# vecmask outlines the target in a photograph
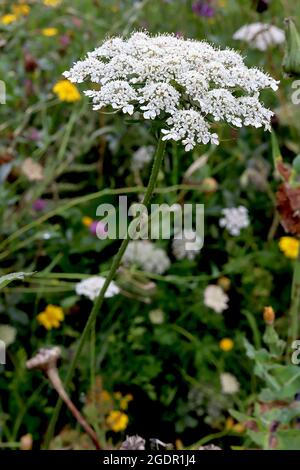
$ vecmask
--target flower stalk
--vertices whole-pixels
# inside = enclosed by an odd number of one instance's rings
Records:
[[[69,387],[71,381],[83,347],[95,322],[97,315],[103,304],[105,293],[114,277],[120,264],[130,240],[128,236],[122,242],[118,251],[115,256],[106,280],[99,294],[94,303],[93,307],[78,343],[71,363],[67,375],[65,383],[65,389]],[[165,151],[166,143],[160,135],[155,154],[153,165],[147,189],[142,202],[147,208],[149,204],[155,188],[158,175],[163,159]],[[45,443],[45,448],[47,449],[54,433],[55,427],[62,404],[62,398],[60,398],[57,403],[55,408],[46,434]]]
[[[299,325],[300,303],[300,249],[299,249],[297,258],[295,262],[292,285],[291,299],[290,316],[290,337],[291,341],[298,339],[299,333]]]
[[[57,347],[49,348],[40,349],[36,356],[26,362],[27,369],[38,369],[43,371],[51,384],[58,394],[62,403],[62,400],[69,409],[75,418],[89,436],[94,444],[97,450],[101,449],[96,433],[88,423],[76,407],[68,395],[63,385],[58,372],[57,365],[57,361],[60,356],[60,348]]]

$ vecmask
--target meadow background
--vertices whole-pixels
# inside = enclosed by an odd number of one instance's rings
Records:
[[[93,112],[82,86],[69,89],[61,82],[63,72],[109,35],[127,35],[135,30],[146,29],[151,33],[169,32],[188,38],[205,39],[219,46],[240,49],[248,66],[261,67],[280,82],[279,92],[265,92],[265,102],[275,113],[272,134],[256,129],[222,129],[221,146],[203,146],[188,152],[175,143],[169,143],[153,203],[203,203],[205,207],[205,245],[194,259],[176,259],[169,240],[155,241],[169,256],[171,266],[162,274],[148,272],[135,265],[120,267],[116,280],[120,294],[106,300],[97,319],[95,349],[85,346],[69,393],[73,401],[96,431],[103,446],[118,447],[127,435],[138,434],[147,440],[157,438],[179,449],[213,443],[224,448],[300,448],[299,405],[296,399],[300,390],[299,369],[288,360],[275,330],[286,340],[287,336],[293,266],[299,240],[289,239],[283,251],[279,242],[285,235],[276,210],[276,192],[280,183],[274,168],[274,157],[281,155],[288,164],[300,153],[300,107],[291,103],[292,80],[282,73],[285,43],[260,51],[232,38],[235,31],[245,24],[261,21],[284,28],[284,18],[292,16],[300,27],[300,4],[290,0],[271,0],[265,12],[259,14],[256,1],[218,0],[206,2],[214,14],[196,7],[193,1],[38,0],[25,2],[0,1],[0,79],[6,83],[6,104],[0,104],[0,276],[15,272],[30,273],[22,279],[0,285],[0,337],[7,345],[7,365],[0,365],[0,448],[42,448],[57,395],[41,372],[26,370],[26,362],[41,347],[60,345],[63,354],[58,368],[62,379],[92,306],[91,300],[76,293],[76,284],[92,275],[106,274],[120,242],[111,240],[101,241],[95,235],[96,207],[103,202],[117,203],[119,194],[126,192],[133,203],[147,183],[150,167],[149,162],[137,168],[132,164],[134,154],[141,148],[155,145],[148,123],[133,123],[119,114]],[[63,406],[50,448],[94,448],[68,410]],[[248,208],[250,224],[234,237],[219,224],[223,208],[241,206]],[[209,285],[218,285],[228,297],[228,308],[219,314],[204,303],[204,292]],[[274,309],[276,320],[269,321],[267,306]],[[56,323],[48,322],[52,310]],[[90,357],[95,358],[95,377]]]

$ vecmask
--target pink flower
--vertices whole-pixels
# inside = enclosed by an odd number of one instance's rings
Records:
[[[90,224],[89,229],[91,234],[93,235],[97,235],[97,232],[102,235],[103,235],[107,232],[106,227],[107,226],[100,221],[94,221]]]

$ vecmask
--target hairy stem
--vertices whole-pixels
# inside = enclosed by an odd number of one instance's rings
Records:
[[[71,381],[83,347],[98,313],[103,303],[106,291],[114,277],[130,240],[128,237],[123,240],[117,253],[115,256],[105,282],[99,294],[94,303],[93,307],[78,343],[71,363],[67,375],[65,383],[65,390],[69,387]],[[149,204],[154,191],[159,171],[163,158],[165,150],[165,142],[160,138],[157,145],[152,170],[146,192],[142,203],[147,207]],[[54,410],[45,438],[45,448],[47,449],[55,431],[55,427],[63,400],[59,399]]]

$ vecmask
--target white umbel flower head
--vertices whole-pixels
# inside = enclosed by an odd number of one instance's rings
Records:
[[[235,376],[230,373],[226,372],[222,373],[221,372],[220,379],[222,391],[225,394],[234,394],[238,392],[240,388],[240,385],[238,381]]]
[[[88,53],[85,59],[74,64],[70,71],[64,73],[65,77],[74,82],[90,81],[97,85],[97,90],[88,90],[84,93],[90,97],[96,110],[109,106],[131,116],[135,111],[146,120],[160,119],[164,140],[173,140],[182,142],[186,151],[192,150],[197,144],[219,143],[217,133],[211,130],[211,123],[220,121],[239,126],[252,126],[270,129],[270,120],[273,113],[262,105],[259,100],[259,92],[265,88],[278,89],[277,82],[257,68],[248,68],[239,53],[229,49],[221,50],[205,42],[179,38],[168,34],[151,37],[147,32],[135,32],[127,40],[117,37],[109,39],[92,52]]]
[[[285,34],[283,30],[277,27],[270,24],[257,22],[243,26],[233,34],[233,39],[247,42],[252,48],[255,48],[261,51],[265,51],[269,48],[283,43],[285,40]]]
[[[205,288],[204,293],[204,305],[214,310],[216,313],[220,314],[225,310],[228,308],[229,297],[227,295],[220,286],[216,285],[210,285]]]
[[[78,283],[77,283],[75,288],[77,295],[81,295],[87,297],[92,301],[96,299],[100,292],[103,286],[106,279],[100,276],[92,276],[92,277],[85,279]],[[118,287],[112,280],[105,294],[105,297],[108,298],[112,297],[120,292]]]
[[[194,260],[199,253],[203,245],[203,242],[200,236],[196,234],[193,230],[186,230],[183,234],[183,238],[174,238],[172,242],[172,251],[174,255],[177,260],[187,259],[190,260]]]
[[[154,154],[154,147],[152,146],[143,146],[136,150],[133,154],[131,164],[131,169],[134,171],[138,170],[142,170],[152,159]]]
[[[235,208],[226,208],[222,210],[222,217],[219,222],[220,227],[226,228],[231,235],[236,236],[240,235],[241,230],[248,227],[250,222],[247,208],[243,206],[240,206]]]
[[[148,240],[133,240],[135,241],[130,241],[123,257],[122,263],[123,262],[125,266],[136,265],[143,270],[153,273],[162,274],[170,267],[170,261],[166,253],[163,249],[155,247],[155,244]]]

